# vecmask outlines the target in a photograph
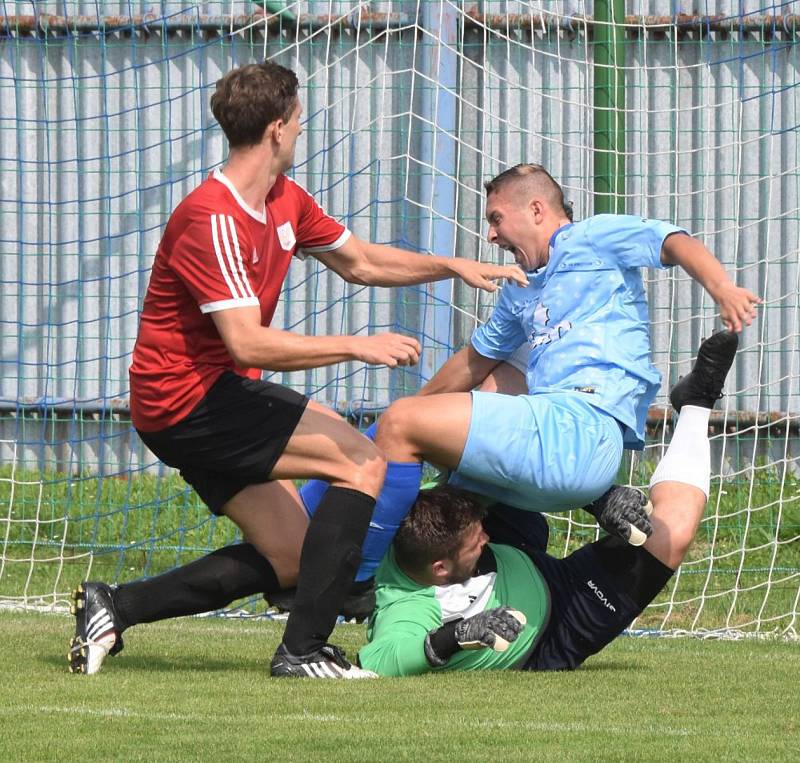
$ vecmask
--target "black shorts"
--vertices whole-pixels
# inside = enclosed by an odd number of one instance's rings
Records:
[[[527,551],[547,582],[551,595],[550,618],[531,655],[522,667],[526,670],[569,670],[577,668],[590,656],[598,652],[624,631],[666,585],[674,571],[665,565],[641,547],[635,547],[616,538],[605,537],[581,548],[566,558],[557,559],[541,551]]]
[[[510,545],[523,551],[529,555],[534,551],[546,551],[549,538],[549,527],[545,518],[541,513],[517,508],[501,503],[494,503],[487,508],[487,514],[483,521],[484,530],[489,536],[490,542],[500,544]]]
[[[224,372],[198,404],[181,422],[157,432],[138,432],[144,443],[162,462],[179,470],[186,482],[191,485],[214,514],[221,514],[224,504],[248,485],[267,482],[275,464],[282,454],[308,403],[307,397],[288,388],[270,382],[248,379],[232,372]]]

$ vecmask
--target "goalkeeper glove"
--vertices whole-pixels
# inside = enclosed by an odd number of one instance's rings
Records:
[[[461,619],[448,623],[426,635],[424,646],[425,657],[431,666],[438,667],[445,665],[455,652],[464,649],[490,648],[499,652],[505,651],[524,628],[527,621],[523,613],[502,605],[465,619]]]
[[[614,485],[606,493],[584,508],[588,512],[594,516],[601,528],[611,535],[619,538],[635,546],[641,546],[652,533],[652,525],[648,516],[652,511],[652,504],[641,490],[631,487]]]

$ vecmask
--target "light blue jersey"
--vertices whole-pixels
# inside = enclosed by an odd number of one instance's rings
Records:
[[[545,266],[528,274],[529,286],[506,285],[489,321],[474,332],[471,345],[483,356],[504,361],[525,341],[531,348],[526,375],[529,394],[555,390],[584,392],[586,401],[623,423],[624,446],[633,449],[642,449],[647,412],[662,381],[651,361],[648,311],[640,267],[663,268],[660,257],[663,240],[670,234],[684,230],[668,223],[625,215],[599,215],[559,229],[551,239],[549,263]]]

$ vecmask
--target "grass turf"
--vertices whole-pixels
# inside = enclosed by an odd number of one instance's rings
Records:
[[[267,678],[266,665],[280,637],[283,623],[192,618],[140,626],[126,634],[126,650],[95,677],[69,675],[64,655],[74,622],[66,616],[0,612],[0,673],[0,761],[121,760],[176,761],[191,760],[360,761],[385,760],[466,761],[719,761],[794,761],[800,759],[799,697],[800,653],[797,643],[770,641],[717,642],[690,640],[621,638],[575,673],[529,674],[515,672],[445,675],[357,682],[332,682]],[[353,654],[363,641],[363,626],[339,625],[333,639]]]

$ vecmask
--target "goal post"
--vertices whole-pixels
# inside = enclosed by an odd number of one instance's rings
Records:
[[[483,181],[523,160],[542,163],[563,186],[578,219],[605,210],[665,219],[687,228],[716,254],[737,282],[764,298],[756,323],[743,332],[741,348],[718,411],[712,415],[712,496],[691,554],[667,589],[632,627],[636,632],[796,636],[800,591],[800,84],[800,16],[772,2],[706,3],[704,13],[654,17],[645,1],[419,0],[160,3],[161,11],[137,13],[132,3],[83,4],[64,0],[55,13],[35,13],[36,3],[5,3],[0,14],[0,185],[2,310],[0,396],[0,605],[61,609],[73,584],[89,576],[115,583],[159,573],[237,538],[229,521],[211,516],[180,478],[149,455],[129,425],[127,372],[150,265],[169,213],[225,156],[225,144],[207,106],[217,78],[234,66],[269,58],[298,72],[305,119],[292,176],[361,238],[416,250],[500,262],[504,255],[485,241]],[[311,259],[293,263],[273,325],[308,334],[396,331],[418,335],[425,349],[419,367],[390,370],[353,363],[270,376],[337,409],[358,425],[378,415],[393,399],[414,393],[489,314],[496,298],[451,281],[394,290],[349,286]],[[699,286],[677,270],[646,273],[654,360],[664,380],[649,417],[646,450],[626,458],[623,480],[643,487],[673,433],[666,391],[690,366],[699,344],[719,323],[716,307]],[[550,517],[553,553],[563,554],[596,535],[593,519],[578,511]]]

